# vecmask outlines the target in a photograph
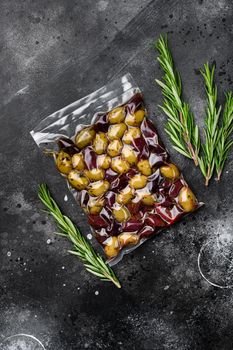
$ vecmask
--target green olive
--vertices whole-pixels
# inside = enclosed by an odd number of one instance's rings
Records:
[[[124,159],[121,158],[121,157],[117,157],[112,159],[111,166],[112,170],[113,170],[118,173],[121,174],[128,172],[130,168],[130,164]]]
[[[123,222],[127,221],[130,217],[130,213],[128,209],[124,206],[120,206],[115,208],[112,210],[112,213],[115,218],[118,222]]]
[[[103,169],[108,169],[110,167],[111,161],[111,157],[110,157],[107,155],[105,154],[101,154],[103,155],[99,155],[97,158],[97,166]]]
[[[99,133],[97,133],[94,139],[93,143],[93,147],[96,153],[99,155],[104,153],[107,147],[108,143],[107,137],[106,137],[105,133],[101,132]]]
[[[125,144],[122,150],[122,154],[121,152],[123,158],[128,161],[129,165],[130,163],[131,165],[136,163],[137,159],[137,155],[136,153],[131,146],[126,144],[126,146]]]
[[[106,254],[108,258],[112,258],[118,255],[120,249],[118,239],[116,236],[111,236],[113,237],[109,237],[104,243],[105,245],[104,249],[105,253]]]
[[[127,187],[122,190],[121,190],[119,194],[117,194],[116,199],[116,201],[120,204],[127,204],[134,198],[134,194],[132,189],[128,186]]]
[[[171,163],[170,164],[160,167],[160,172],[162,176],[170,180],[174,180],[178,178],[180,174],[179,170],[175,164]]]
[[[85,164],[82,153],[77,153],[72,156],[72,164],[73,168],[79,171],[80,171],[84,170],[85,166]]]
[[[145,116],[145,110],[141,109],[139,110],[137,110],[134,114],[135,118],[135,122],[138,124],[140,124],[143,120]]]
[[[94,181],[103,180],[104,178],[105,173],[103,169],[95,168],[94,168],[90,170],[84,170],[84,173],[85,175],[89,180]]]
[[[91,143],[95,136],[95,132],[93,128],[91,127],[89,127],[82,130],[76,135],[75,140],[76,145],[81,149],[85,147]]]
[[[138,110],[133,114],[128,114],[125,119],[126,124],[130,126],[136,126],[140,125],[145,115],[145,111],[141,109],[139,110]]]
[[[145,175],[137,174],[131,178],[129,182],[129,183],[131,187],[136,189],[140,189],[146,186],[147,182],[147,177]]]
[[[109,123],[113,124],[122,122],[124,120],[125,116],[125,114],[124,107],[118,107],[114,109],[108,113],[108,119]]]
[[[137,163],[137,167],[140,172],[144,175],[150,176],[152,174],[152,170],[149,162],[147,159],[143,159],[141,160]]]
[[[120,154],[123,146],[121,141],[119,140],[114,140],[110,142],[107,149],[107,152],[109,156],[114,157]]]
[[[104,205],[104,199],[102,198],[90,198],[88,202],[88,212],[91,214],[96,215],[100,213]]]
[[[96,215],[100,213],[103,207],[99,205],[95,205],[93,206],[88,208],[89,213],[93,215]]]
[[[88,180],[85,176],[80,175],[80,173],[76,170],[72,170],[68,175],[67,179],[71,185],[71,186],[80,191],[85,189],[88,185],[89,181]]]
[[[125,132],[123,137],[122,140],[123,142],[127,144],[131,144],[133,140],[139,137],[140,137],[141,133],[140,129],[137,127],[132,127],[130,128]]]
[[[123,135],[126,129],[127,128],[125,123],[117,123],[119,124],[110,125],[109,129],[107,134],[109,139],[111,140],[120,139]]]
[[[151,206],[156,202],[155,199],[154,195],[150,194],[144,194],[146,195],[142,196],[141,200],[144,205]]]
[[[197,201],[195,196],[189,187],[185,186],[181,188],[181,189],[178,196],[178,202],[179,204],[185,212],[189,212],[193,211],[196,207],[197,205]]]
[[[125,119],[126,124],[130,126],[135,126],[136,124],[134,114],[127,114],[126,118]]]
[[[107,192],[110,186],[109,182],[106,180],[100,180],[96,182],[94,182],[89,185],[88,192],[91,196],[100,196]]]
[[[124,232],[118,236],[118,239],[121,247],[123,247],[129,245],[134,245],[138,243],[139,241],[139,237],[138,235],[127,232]]]
[[[65,174],[69,174],[69,173],[72,169],[72,163],[70,155],[63,151],[60,151],[56,157],[56,164],[57,168],[61,173]]]

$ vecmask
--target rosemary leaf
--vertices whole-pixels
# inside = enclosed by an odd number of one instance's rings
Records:
[[[66,236],[73,244],[73,250],[68,251],[81,259],[85,266],[87,271],[98,277],[103,281],[106,281],[114,283],[116,287],[121,288],[120,283],[110,266],[106,264],[104,260],[99,254],[95,252],[93,248],[89,243],[84,237],[79,230],[67,216],[63,215],[61,211],[55,201],[52,197],[46,185],[44,184],[39,186],[38,195],[40,199],[47,209],[47,212],[53,216],[58,226],[61,231],[60,235]]]
[[[232,134],[233,130],[233,97],[232,92],[226,92],[225,97],[225,105],[223,113],[223,117],[221,126],[219,130],[219,135],[216,148],[215,166],[216,166],[217,177],[218,181],[220,180],[225,163],[228,155],[229,151],[233,144]]]

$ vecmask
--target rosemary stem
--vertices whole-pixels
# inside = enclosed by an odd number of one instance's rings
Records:
[[[184,123],[183,113],[180,110],[179,115],[181,124],[184,126],[185,130],[183,133],[184,140],[186,144],[192,158],[194,162],[195,166],[198,166],[198,158],[196,152],[195,152],[193,147],[191,141],[188,131]]]
[[[211,167],[209,163],[207,173],[205,181],[205,186],[208,187],[210,178],[211,178]]]
[[[108,275],[109,280],[111,280],[114,285],[118,288],[120,289],[121,287],[121,285],[118,280],[115,279],[109,276]]]
[[[186,142],[188,148],[192,156],[192,158],[196,167],[199,165],[198,158],[195,151],[194,150],[192,145],[190,141]]]
[[[220,181],[222,173],[222,169],[221,168],[218,172],[217,170],[217,181]]]

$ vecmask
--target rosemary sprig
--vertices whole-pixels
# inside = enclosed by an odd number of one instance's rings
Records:
[[[233,144],[233,139],[229,137],[232,135],[233,129],[233,97],[232,92],[226,92],[225,105],[223,115],[222,124],[219,130],[219,135],[217,144],[216,149],[215,163],[217,175],[217,180],[219,181],[221,177],[224,166],[230,149]]]
[[[204,177],[207,187],[215,169],[217,173],[217,179],[220,180],[223,169],[230,149],[233,144],[233,140],[231,137],[233,130],[233,96],[231,92],[226,93],[226,99],[222,122],[220,126],[219,120],[222,107],[217,105],[217,87],[214,81],[214,77],[215,67],[210,68],[207,62],[201,72],[204,79],[207,98],[207,103],[204,134],[205,134],[205,142],[201,145],[199,130],[197,125],[195,125],[194,117],[188,104],[182,100],[182,87],[180,75],[175,68],[171,53],[168,46],[167,36],[160,36],[155,46],[159,53],[158,61],[164,73],[162,81],[156,79],[156,81],[161,88],[164,98],[161,108],[168,118],[165,129],[171,139],[174,148],[180,153],[189,158],[193,159],[194,163],[199,166]],[[200,153],[200,144],[202,147]]]
[[[84,237],[79,230],[67,216],[63,215],[57,204],[51,195],[46,185],[44,184],[39,186],[38,195],[40,199],[47,208],[47,212],[53,216],[58,226],[61,231],[60,235],[61,235],[67,238],[72,242],[74,246],[74,250],[69,250],[70,253],[75,255],[81,259],[84,264],[85,268],[91,273],[99,277],[102,281],[106,281],[114,283],[116,287],[121,288],[120,282],[118,280],[111,267],[106,264],[104,260],[99,254],[95,252],[93,248]]]
[[[155,46],[159,53],[158,60],[162,69],[164,72],[163,81],[161,81],[156,79],[157,84],[161,87],[164,98],[163,102],[163,106],[159,106],[167,116],[168,120],[165,129],[172,141],[174,149],[185,156],[193,160],[196,166],[198,166],[198,157],[200,146],[199,130],[197,124],[195,126],[194,117],[187,102],[184,102],[182,98],[182,87],[180,75],[175,68],[171,53],[168,46],[167,36],[160,36],[160,37]]]
[[[217,87],[214,82],[214,78],[215,66],[210,69],[209,65],[210,64],[206,63],[203,70],[200,70],[205,82],[205,87],[207,98],[207,104],[205,122],[205,127],[204,131],[205,135],[205,142],[202,146],[203,154],[199,159],[199,163],[202,173],[205,178],[205,185],[208,186],[210,180],[213,174],[215,165],[215,152],[218,141],[220,134],[218,124],[219,118],[221,111],[221,106],[217,107]]]

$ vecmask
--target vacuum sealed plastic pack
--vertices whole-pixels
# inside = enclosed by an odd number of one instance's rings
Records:
[[[94,92],[45,118],[31,133],[38,146],[44,151],[52,153],[57,169],[66,180],[75,200],[80,203],[87,216],[94,235],[103,248],[108,260],[111,265],[121,260],[122,256],[134,249],[147,239],[180,219],[186,214],[195,210],[201,205],[185,181],[183,176],[177,166],[170,161],[169,155],[163,145],[153,124],[148,117],[141,92],[129,73],[121,78],[116,80]]]

